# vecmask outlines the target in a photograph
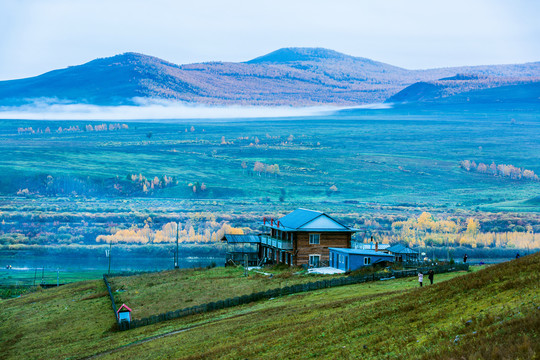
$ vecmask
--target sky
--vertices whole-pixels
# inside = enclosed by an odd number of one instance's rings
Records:
[[[382,0],[378,1],[352,0],[263,0],[259,1],[227,0],[168,1],[162,0],[143,1],[137,0],[0,0],[0,80],[6,80],[34,76],[51,70],[84,63],[99,57],[107,57],[131,51],[154,56],[179,64],[209,61],[245,61],[284,47],[324,47],[355,56],[365,57],[410,69],[419,69],[467,65],[500,64],[540,61],[540,1],[534,0]]]

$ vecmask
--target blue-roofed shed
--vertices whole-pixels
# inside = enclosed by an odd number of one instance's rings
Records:
[[[378,264],[383,264],[392,263],[394,260],[394,255],[372,250],[371,250],[340,248],[329,248],[330,256],[330,266],[345,271],[353,271],[366,266],[370,266]]]
[[[390,254],[394,255],[395,262],[414,263],[419,262],[419,252],[411,249],[401,244],[396,244],[386,249]]]
[[[259,261],[260,241],[261,241],[259,235],[247,235],[229,234],[225,234],[221,240],[222,241],[227,243],[226,264],[243,264],[247,255],[249,265],[251,266],[258,265]]]

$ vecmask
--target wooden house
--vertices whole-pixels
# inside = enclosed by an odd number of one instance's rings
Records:
[[[268,260],[275,263],[282,263],[294,266],[304,265],[314,267],[329,264],[329,248],[349,248],[351,244],[351,235],[357,231],[343,224],[322,212],[304,209],[298,209],[277,220],[265,218],[262,224],[264,234],[260,235],[261,243],[261,251],[260,255],[263,261]]]
[[[353,271],[366,266],[381,265],[387,265],[394,262],[394,256],[380,251],[359,249],[329,248],[330,260],[330,266],[345,271]]]

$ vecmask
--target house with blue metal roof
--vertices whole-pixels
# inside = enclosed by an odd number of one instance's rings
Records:
[[[262,225],[263,229],[261,237],[261,257],[271,262],[278,263],[283,263],[294,266],[306,265],[316,267],[322,263],[327,264],[329,260],[329,248],[349,248],[351,244],[351,237],[357,230],[349,227],[330,216],[322,212],[300,208],[283,217],[276,220],[272,218],[264,218]]]
[[[357,270],[363,267],[377,265],[387,265],[394,262],[394,255],[388,254],[383,252],[371,250],[338,248],[329,248],[330,266],[345,271],[352,271]]]

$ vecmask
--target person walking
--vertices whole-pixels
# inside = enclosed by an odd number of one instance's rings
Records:
[[[516,259],[519,259],[520,256],[519,251],[516,255]]]
[[[421,288],[423,285],[423,274],[424,273],[420,272],[418,274],[418,280]]]
[[[466,262],[468,258],[467,254],[465,254],[463,258],[463,263],[467,263]]]
[[[432,285],[434,280],[434,273],[433,269],[430,269],[428,272],[428,277],[430,281],[431,286]]]

